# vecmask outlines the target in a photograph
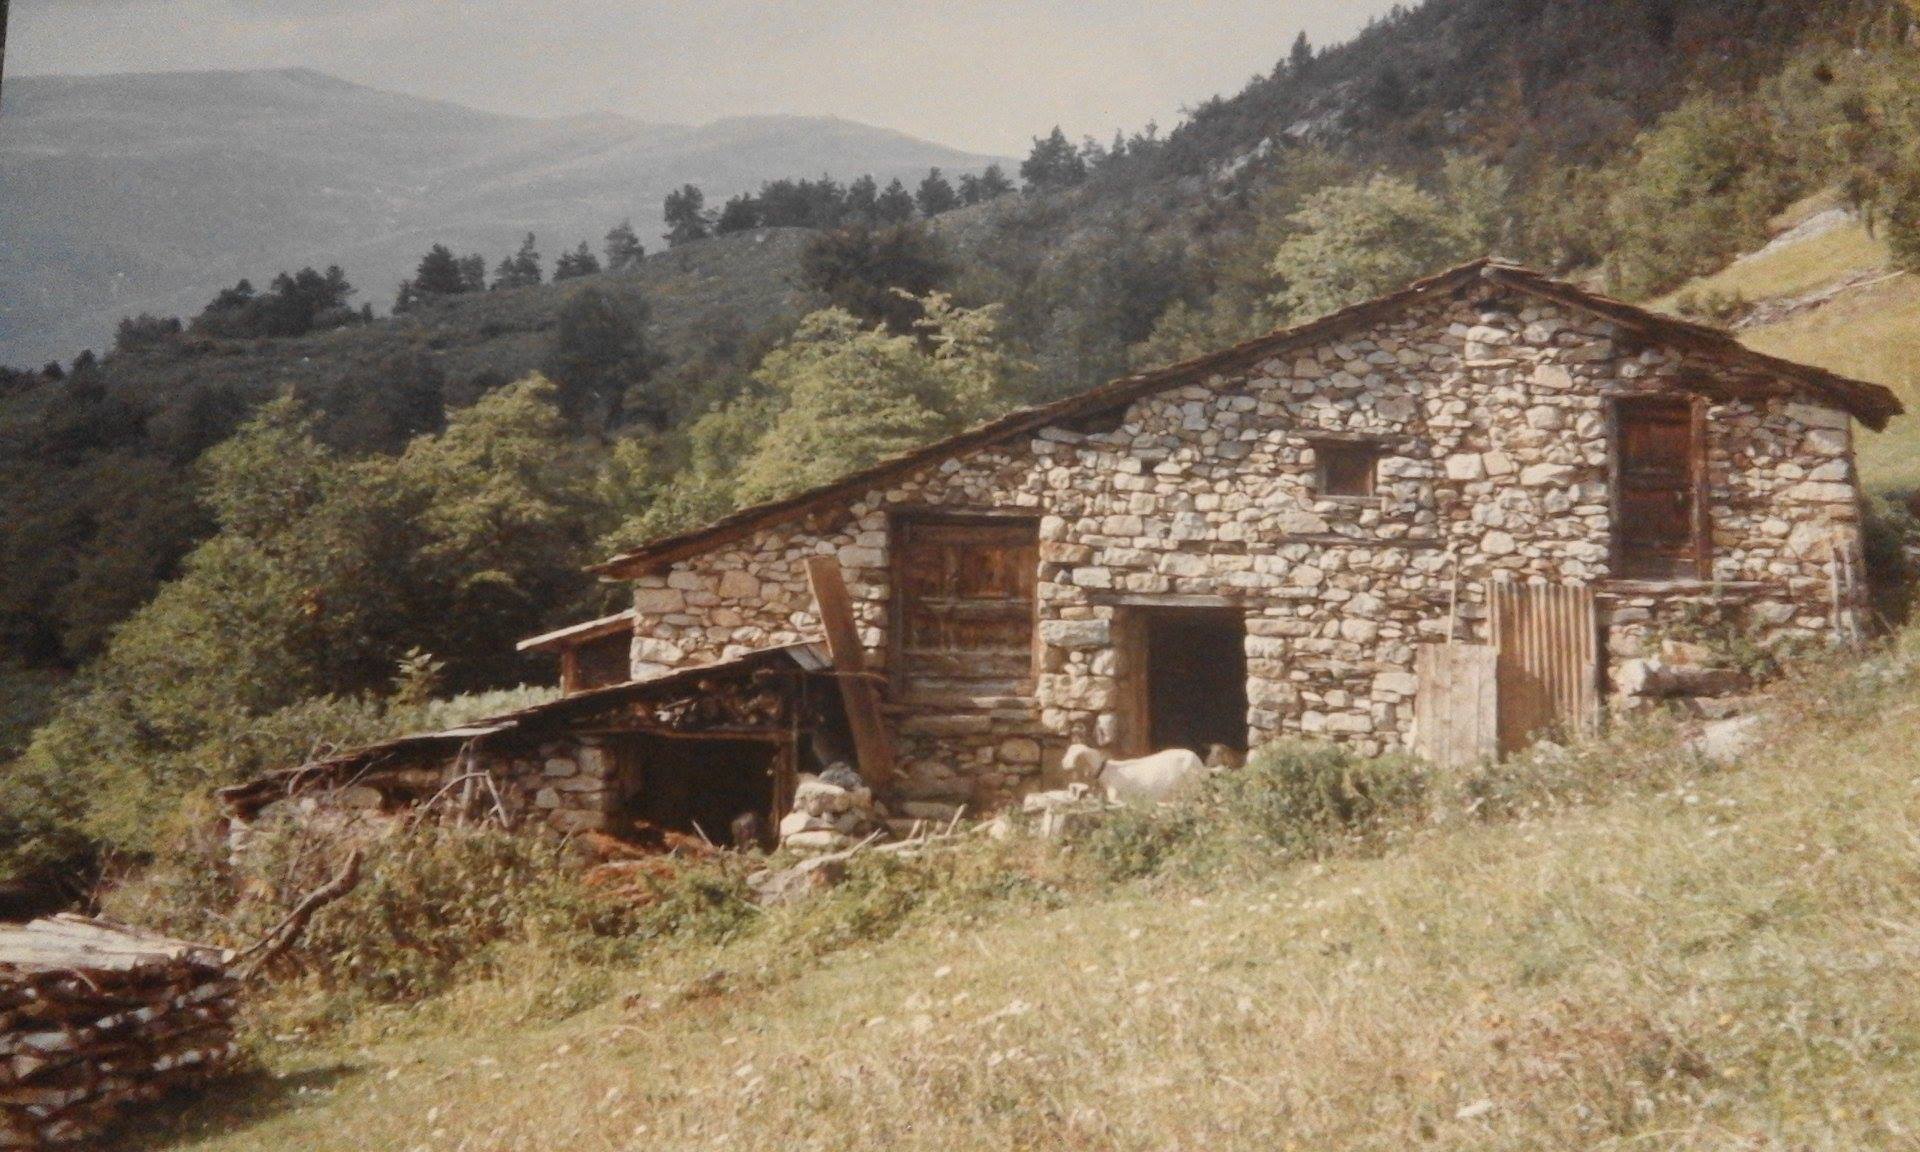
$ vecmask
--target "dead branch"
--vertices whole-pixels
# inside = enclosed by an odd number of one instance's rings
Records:
[[[359,847],[350,851],[339,873],[330,881],[306,896],[281,922],[235,958],[235,963],[252,958],[238,973],[238,979],[250,979],[296,943],[312,918],[321,908],[344,897],[358,885],[363,856]]]

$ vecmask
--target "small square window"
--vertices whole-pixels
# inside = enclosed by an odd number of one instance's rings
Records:
[[[1318,468],[1318,493],[1323,497],[1371,497],[1375,495],[1376,464],[1380,453],[1376,446],[1368,444],[1322,442],[1315,445]]]

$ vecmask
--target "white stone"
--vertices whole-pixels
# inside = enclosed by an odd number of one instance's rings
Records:
[[[1376,673],[1373,682],[1373,691],[1375,695],[1393,695],[1410,698],[1417,693],[1418,681],[1415,675],[1405,672],[1392,671]]]
[[[1050,647],[1072,650],[1106,649],[1111,643],[1111,626],[1109,620],[1043,620],[1039,629],[1042,643]]]
[[[635,665],[661,665],[669,668],[676,667],[687,661],[688,653],[678,645],[658,638],[643,637],[635,640],[631,648],[631,655]]]
[[[686,608],[685,593],[681,589],[665,587],[635,587],[634,592],[634,607],[636,612],[644,614],[659,614],[679,612]]]
[[[796,809],[783,818],[779,826],[780,839],[785,840],[797,834],[813,831],[833,831],[834,825],[832,821]]]
[[[1554,464],[1536,464],[1524,468],[1520,474],[1520,484],[1531,487],[1567,485],[1572,482],[1576,474],[1575,469],[1568,465]]]
[[[759,597],[761,589],[761,581],[745,571],[733,570],[721,574],[718,590],[720,596],[732,599],[752,600]]]
[[[1850,428],[1851,415],[1842,410],[1825,406],[1801,403],[1791,403],[1786,406],[1785,414],[1790,419],[1806,427],[1845,430]]]
[[[1303,510],[1288,510],[1280,513],[1273,518],[1273,525],[1276,530],[1286,535],[1319,535],[1326,534],[1330,527],[1325,519],[1313,513]]]

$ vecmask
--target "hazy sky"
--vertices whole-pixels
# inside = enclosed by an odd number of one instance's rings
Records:
[[[1318,45],[1347,37],[1391,0],[824,0],[649,3],[632,0],[13,0],[5,63],[7,75],[308,66],[358,82],[504,112],[540,115],[609,110],[662,121],[698,122],[741,113],[784,112],[839,115],[982,151],[1023,154],[1029,136],[1059,122],[1074,136],[1174,122],[1182,106],[1239,89],[1252,74],[1269,69],[1303,28]]]

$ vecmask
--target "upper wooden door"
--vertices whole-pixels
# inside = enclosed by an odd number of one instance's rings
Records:
[[[1037,600],[1038,524],[1030,520],[907,520],[895,526],[894,555],[897,677],[906,696],[937,694],[994,695],[1030,695],[1034,689],[1034,638]]]
[[[1705,557],[1704,516],[1700,494],[1704,463],[1700,449],[1701,431],[1693,403],[1685,399],[1652,398],[1620,401],[1616,409],[1616,490],[1618,575],[1633,578],[1669,579],[1700,576]]]

